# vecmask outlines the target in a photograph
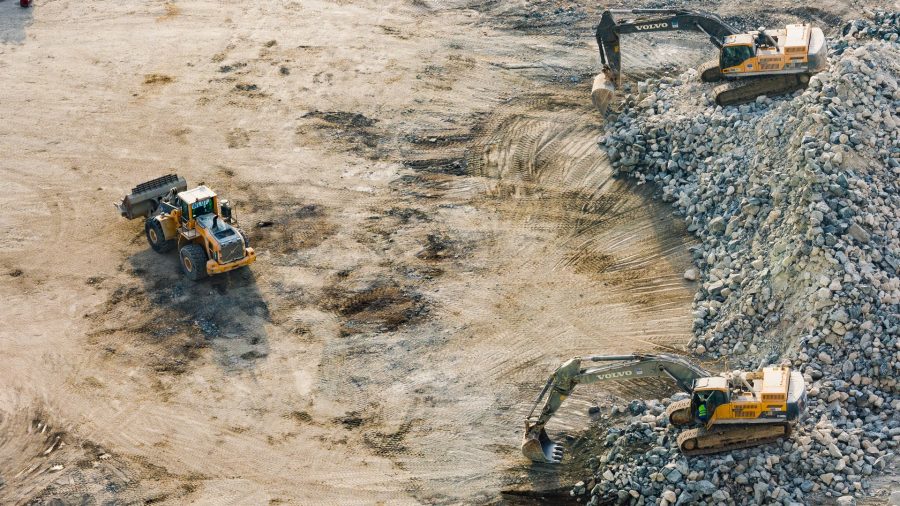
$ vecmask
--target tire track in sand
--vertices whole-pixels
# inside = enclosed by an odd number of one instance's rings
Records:
[[[694,292],[680,277],[689,259],[689,239],[664,206],[650,202],[650,190],[613,177],[608,161],[595,144],[602,128],[587,103],[587,90],[562,88],[505,102],[474,129],[474,139],[464,144],[442,141],[460,132],[425,132],[415,138],[434,138],[434,148],[416,146],[405,152],[414,173],[398,180],[397,187],[411,206],[428,208],[429,227],[472,247],[458,258],[440,261],[440,278],[419,287],[431,304],[429,322],[388,336],[362,336],[330,350],[327,362],[358,373],[340,388],[328,387],[351,409],[361,413],[363,439],[379,438],[387,443],[374,449],[415,475],[404,487],[417,498],[430,503],[491,499],[501,488],[552,489],[569,478],[566,473],[578,467],[531,466],[519,453],[522,421],[549,373],[564,360],[577,354],[680,350],[690,337],[690,305]],[[587,388],[574,394],[551,425],[551,431],[583,435],[590,424],[586,412],[599,390]],[[609,388],[627,398],[643,396],[632,384]],[[413,245],[393,244],[388,256],[402,259]],[[465,167],[464,171],[441,171],[441,167]],[[585,439],[576,445],[589,448],[592,443]]]

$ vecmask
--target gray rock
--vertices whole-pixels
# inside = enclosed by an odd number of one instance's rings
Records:
[[[675,484],[679,483],[683,478],[682,473],[678,469],[674,469],[665,477],[669,482]]]
[[[859,225],[855,223],[852,223],[846,232],[857,241],[864,244],[868,243],[870,240],[870,234],[864,229]]]
[[[663,492],[661,497],[669,503],[667,504],[676,504],[677,498],[677,496],[674,491],[668,490],[667,490]]]
[[[701,495],[708,496],[713,494],[718,488],[718,487],[708,480],[702,480],[696,483],[697,490]]]
[[[700,274],[698,268],[692,267],[687,269],[684,273],[684,279],[688,281],[692,281],[692,282],[697,280]]]
[[[720,233],[724,232],[726,225],[724,219],[721,217],[715,217],[708,223],[707,227],[711,232],[716,233]]]

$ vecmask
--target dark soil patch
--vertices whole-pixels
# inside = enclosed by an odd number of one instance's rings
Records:
[[[335,312],[345,319],[341,332],[345,336],[367,331],[392,331],[403,325],[418,319],[426,313],[427,307],[421,295],[408,288],[404,288],[391,281],[379,281],[360,289],[350,290],[335,285],[325,289],[320,302],[324,309]]]
[[[263,300],[251,271],[243,269],[215,276],[199,282],[190,281],[181,274],[176,255],[169,259],[148,249],[129,258],[135,279],[115,288],[101,308],[84,316],[93,321],[93,329],[88,335],[89,343],[107,350],[109,354],[150,368],[157,372],[178,375],[189,371],[193,363],[204,358],[207,347],[218,350],[216,357],[222,365],[246,367],[267,354],[267,338],[264,324],[272,321],[267,303]],[[223,339],[238,339],[253,347],[249,352],[245,347],[239,354],[225,351],[228,347],[215,346],[215,341]]]
[[[426,243],[423,249],[419,251],[416,255],[420,259],[432,261],[438,261],[450,258],[455,258],[459,256],[456,241],[443,234],[428,234],[426,237]]]
[[[237,69],[243,68],[247,66],[247,64],[243,62],[238,62],[231,64],[227,65],[223,65],[219,67],[218,72],[222,73],[226,73],[231,72]]]
[[[397,431],[388,433],[375,431],[364,434],[364,442],[378,454],[384,456],[396,455],[407,451],[407,447],[404,442],[416,420],[410,420],[401,424]]]
[[[418,172],[425,172],[443,174],[458,176],[463,176],[468,174],[468,165],[465,157],[457,158],[428,159],[418,160],[408,160],[403,162],[405,166]]]
[[[358,428],[364,424],[367,420],[361,416],[359,412],[354,411],[352,412],[348,412],[343,416],[332,419],[334,423],[343,425],[345,429],[352,430]]]
[[[412,221],[428,222],[432,220],[425,212],[414,208],[399,208],[395,207],[388,210],[385,214],[389,216],[398,218],[402,225],[408,224]]]
[[[469,143],[474,137],[475,132],[453,134],[437,135],[408,135],[404,137],[405,141],[411,144],[426,147],[443,147]]]
[[[311,131],[311,127],[337,141],[350,146],[351,150],[370,159],[378,159],[383,156],[382,145],[386,139],[390,137],[374,128],[377,120],[370,118],[358,113],[339,111],[314,111],[304,114],[303,118],[312,119],[312,124],[299,125],[296,130],[298,144],[305,144],[304,136],[308,135]]]
[[[294,204],[285,206],[277,202],[270,202],[264,207],[259,207],[263,202],[255,201],[255,207],[260,218],[250,232],[251,243],[267,250],[283,254],[291,253],[300,250],[316,247],[336,233],[338,227],[327,218],[324,208],[316,204],[298,205]]]
[[[333,125],[346,127],[363,128],[374,126],[377,120],[369,118],[359,113],[340,111],[311,111],[302,117],[318,118]]]

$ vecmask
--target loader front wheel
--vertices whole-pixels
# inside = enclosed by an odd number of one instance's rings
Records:
[[[181,267],[187,277],[192,280],[197,281],[207,276],[206,266],[207,260],[207,256],[203,246],[196,244],[189,244],[180,249]]]
[[[175,240],[166,240],[162,226],[158,220],[152,219],[148,219],[145,223],[145,232],[148,242],[153,250],[159,253],[165,253],[172,250],[175,246]]]

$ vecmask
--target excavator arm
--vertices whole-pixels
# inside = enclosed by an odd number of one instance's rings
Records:
[[[624,34],[667,31],[692,31],[704,33],[717,48],[722,48],[726,36],[737,34],[739,32],[717,16],[708,12],[666,9],[624,9],[604,11],[596,31],[596,37],[604,70],[612,74],[616,88],[621,84],[621,61],[619,47],[619,35]],[[617,21],[614,15],[629,14],[637,17]]]
[[[691,393],[695,379],[711,376],[708,372],[677,356],[662,354],[657,355],[641,354],[631,355],[594,355],[570,359],[557,369],[550,377],[535,402],[525,421],[525,434],[522,449],[525,456],[537,462],[559,463],[562,457],[562,447],[551,440],[544,429],[546,424],[558,410],[563,402],[578,384],[611,381],[625,381],[646,378],[662,377],[672,379],[684,392]],[[582,367],[585,362],[605,363],[601,365]],[[536,408],[546,398],[538,416],[534,415]]]
[[[717,48],[721,48],[726,37],[739,32],[716,15],[706,12],[675,9],[614,9],[604,11],[596,30],[596,38],[603,67],[602,72],[595,77],[591,94],[593,103],[601,113],[605,112],[613,98],[615,91],[621,84],[620,34],[625,34],[666,31],[692,31],[704,33]],[[615,16],[624,14],[634,16],[627,19],[617,20]]]

